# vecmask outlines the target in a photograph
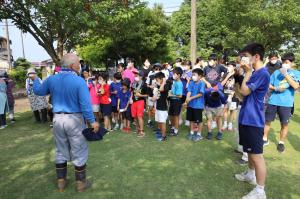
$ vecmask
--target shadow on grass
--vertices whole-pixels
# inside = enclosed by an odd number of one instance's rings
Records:
[[[235,146],[234,134],[226,134],[223,141],[202,141],[198,143],[187,141],[184,133],[175,138],[171,138],[165,143],[155,141],[153,132],[148,130],[145,139],[136,139],[135,134],[129,135],[118,133],[112,133],[106,136],[103,141],[90,143],[90,152],[88,170],[88,175],[93,177],[94,185],[92,189],[82,194],[75,194],[73,170],[71,164],[68,168],[70,183],[64,193],[57,193],[55,189],[54,148],[51,130],[47,125],[34,124],[30,113],[22,113],[19,120],[15,126],[0,134],[1,150],[4,154],[1,158],[0,167],[1,178],[0,185],[0,198],[56,198],[84,198],[91,199],[95,198],[130,199],[165,198],[201,198],[205,199],[234,198],[240,198],[252,189],[252,186],[237,182],[233,177],[234,173],[242,172],[245,168],[240,167],[235,164],[236,156],[231,152]],[[289,199],[300,193],[296,185],[299,181],[299,176],[285,170],[272,168],[269,172],[269,178],[267,186],[267,193],[269,198],[282,198]]]

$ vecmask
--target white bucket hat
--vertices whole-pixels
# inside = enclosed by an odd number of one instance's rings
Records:
[[[34,68],[29,68],[27,71],[27,76],[31,74],[37,74]]]

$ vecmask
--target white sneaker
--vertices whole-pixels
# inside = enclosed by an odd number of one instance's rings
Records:
[[[246,171],[240,174],[235,174],[235,178],[239,181],[246,182],[252,185],[256,185],[257,184],[256,181],[256,177],[254,176],[255,177],[251,177],[248,175],[248,171]]]
[[[182,125],[183,121],[180,117],[179,121],[179,125]]]
[[[112,118],[112,123],[114,123],[115,125],[116,122],[114,118]]]
[[[222,129],[225,130],[229,127],[228,126],[227,123],[224,123]]]
[[[190,126],[190,121],[186,120],[185,122],[185,126]]]
[[[120,124],[120,129],[123,129],[123,123]]]
[[[4,126],[0,126],[0,130],[5,129],[7,127],[3,125]]]
[[[119,128],[119,124],[117,122],[114,128],[114,130],[118,130]]]
[[[261,192],[257,191],[257,190],[255,187],[253,190],[246,195],[242,197],[244,198],[241,199],[266,199],[266,196],[265,191]]]
[[[212,123],[211,128],[214,129],[218,126],[217,125],[215,121],[212,121]]]
[[[234,124],[230,123],[228,125],[228,130],[231,131],[233,130],[233,125]]]

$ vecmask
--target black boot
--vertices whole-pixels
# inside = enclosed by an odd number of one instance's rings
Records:
[[[33,111],[36,121],[37,122],[41,122],[40,114],[38,110],[34,111]]]
[[[46,108],[41,110],[42,118],[42,122],[45,123],[47,122],[47,109]]]
[[[79,192],[83,192],[87,189],[91,187],[92,183],[88,180],[86,178],[86,165],[80,167],[76,167],[75,165],[75,171],[76,187],[76,191]]]
[[[59,193],[60,192],[64,192],[65,187],[67,182],[66,178],[67,176],[67,162],[59,164],[56,164],[57,183],[58,183],[57,185]]]

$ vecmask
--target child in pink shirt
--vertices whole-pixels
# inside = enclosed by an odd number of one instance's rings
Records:
[[[93,111],[96,118],[96,121],[99,122],[100,114],[99,116],[100,106],[100,90],[101,86],[98,82],[99,78],[99,76],[95,76],[95,77],[92,82],[89,83],[88,86],[90,94],[92,106]]]

